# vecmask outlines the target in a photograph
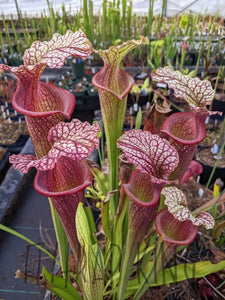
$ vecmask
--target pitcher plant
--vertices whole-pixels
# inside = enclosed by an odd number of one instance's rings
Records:
[[[168,261],[181,247],[185,247],[195,239],[199,226],[203,224],[209,231],[214,225],[214,220],[208,212],[204,211],[194,216],[188,209],[188,200],[178,187],[189,178],[193,169],[199,174],[202,170],[192,162],[198,144],[206,137],[205,120],[211,113],[207,109],[213,98],[214,92],[209,82],[183,75],[177,71],[173,71],[168,67],[156,69],[151,74],[152,80],[165,83],[173,90],[175,96],[183,98],[189,105],[189,112],[175,113],[168,116],[164,122],[161,129],[157,127],[157,133],[139,129],[132,129],[123,133],[123,125],[127,102],[127,96],[134,83],[134,79],[120,67],[120,62],[127,53],[137,47],[148,44],[148,38],[142,37],[138,40],[130,40],[118,46],[113,46],[106,50],[94,50],[86,35],[81,30],[76,32],[67,31],[65,35],[55,34],[50,42],[36,42],[24,53],[24,64],[16,68],[0,65],[0,70],[7,70],[16,75],[18,81],[17,88],[12,100],[13,107],[19,112],[24,114],[36,155],[12,155],[9,160],[16,168],[26,174],[31,167],[37,168],[33,186],[39,193],[46,196],[55,209],[65,233],[75,260],[76,270],[74,275],[70,273],[62,280],[56,276],[51,276],[45,268],[37,283],[52,291],[64,300],[77,299],[95,300],[106,299],[140,299],[145,291],[156,284]],[[90,164],[91,153],[99,147],[99,138],[101,129],[98,123],[91,124],[74,119],[70,120],[75,104],[75,98],[70,92],[40,81],[41,75],[46,66],[52,68],[61,68],[66,57],[77,56],[85,60],[92,52],[101,56],[104,64],[101,70],[93,76],[92,83],[98,88],[106,145],[106,154],[108,161],[108,173],[104,173],[98,168],[96,172]],[[85,189],[94,183],[102,187],[102,204],[100,208],[101,218],[99,225],[104,238],[104,246],[99,241],[96,227],[89,207],[84,206]],[[212,267],[204,268],[205,262],[201,262],[198,273],[193,276],[204,276],[212,272]],[[119,162],[122,155],[124,163],[130,166],[126,175],[118,175],[124,170]],[[224,261],[215,265],[213,270],[221,270],[225,265]],[[59,251],[60,263],[65,262],[65,253]],[[24,278],[23,271],[17,271],[17,277]],[[70,277],[76,280],[76,285],[69,282]],[[177,281],[185,279],[178,274]],[[185,263],[191,268],[193,263]],[[62,241],[58,235],[59,246]]]

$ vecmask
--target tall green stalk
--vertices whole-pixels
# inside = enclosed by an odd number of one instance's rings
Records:
[[[200,63],[200,61],[203,51],[204,47],[203,43],[201,47],[199,50],[196,64],[195,69],[195,76],[197,76]]]
[[[149,4],[148,15],[147,23],[145,28],[145,32],[146,36],[152,35],[151,34],[152,26],[153,18],[153,14],[154,0],[149,0]]]
[[[102,8],[103,12],[102,18],[99,14],[99,20],[102,20],[101,26],[102,40],[103,45],[103,49],[106,49],[106,38],[107,22],[107,0],[104,0],[102,4]]]
[[[3,25],[5,29],[6,41],[8,46],[9,52],[10,54],[14,54],[13,48],[12,46],[12,42],[9,31],[9,26],[5,19],[4,14],[2,14],[2,19]]]
[[[137,36],[137,17],[136,13],[134,13],[132,19],[133,23],[134,37],[136,40]]]
[[[84,28],[87,35],[88,35],[88,24],[89,20],[88,16],[89,18],[88,13],[88,5],[87,0],[83,0],[83,12],[84,24]]]
[[[50,31],[51,37],[56,31],[56,18],[55,13],[53,7],[50,2],[51,1],[47,0],[48,8],[49,8],[50,18],[49,20],[50,24]]]
[[[220,65],[217,75],[215,84],[214,89],[215,94],[214,95],[216,94],[217,90],[218,83],[221,76],[222,73],[223,75],[224,70],[224,66]],[[210,111],[212,110],[213,100],[210,105],[209,110]]]
[[[166,0],[163,0],[162,4],[162,8],[159,21],[158,28],[157,27],[157,32],[160,32],[163,20],[164,12],[165,10]]]
[[[112,32],[113,32],[112,25],[112,8],[110,5],[108,8],[108,35],[107,39],[108,41],[112,41],[113,37]]]
[[[28,48],[29,48],[32,42],[32,39],[30,34],[29,31],[27,20],[26,16],[23,20],[23,22],[21,24],[24,37],[27,49]]]
[[[0,32],[0,39],[1,51],[2,59],[3,59],[5,51],[5,46],[4,39],[3,38],[1,30]]]
[[[126,38],[126,34],[127,30],[126,25],[126,14],[127,2],[126,0],[122,0],[122,18],[123,28],[123,32],[124,38]]]
[[[130,4],[127,8],[127,39],[130,40],[131,38],[131,29],[132,13],[132,3],[130,0]]]
[[[212,44],[212,40],[214,35],[215,28],[214,17],[213,19],[213,23],[211,31],[211,33],[208,46],[207,56],[210,57],[211,48]]]
[[[93,45],[94,39],[94,22],[93,7],[93,1],[91,0],[89,3],[89,23],[90,37],[89,39]]]
[[[38,40],[37,33],[39,30],[39,26],[38,26],[36,21],[35,18],[32,18],[31,20],[33,32],[32,37],[32,41],[37,41]]]

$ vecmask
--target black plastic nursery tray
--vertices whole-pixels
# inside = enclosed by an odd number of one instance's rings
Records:
[[[25,145],[29,137],[29,135],[23,135],[21,134],[14,143],[10,144],[1,144],[1,143],[0,141],[0,146],[8,149],[9,152],[14,153],[20,153]]]
[[[4,179],[6,173],[9,167],[9,158],[10,154],[7,150],[6,148],[5,151],[5,152],[2,156],[0,160],[0,186],[1,184]]]
[[[11,148],[7,153],[8,153],[7,158],[4,158],[4,162],[2,161],[2,167],[1,174],[5,173],[4,174],[4,178],[2,178],[0,188],[0,222],[1,222],[5,215],[8,209],[10,208],[23,180],[24,174],[17,170],[11,165],[8,162],[8,158],[10,154],[15,153],[11,151],[11,149],[15,150],[15,148]],[[34,152],[33,145],[31,141],[27,136],[27,140],[26,142],[20,150],[19,153],[26,154],[34,154]],[[5,164],[3,166],[3,162],[4,163],[8,163],[8,167],[7,170],[4,170],[5,166]],[[16,149],[19,150],[18,146]]]
[[[92,96],[88,95],[84,95],[86,96],[76,96],[76,100],[75,111],[90,111],[99,110],[100,108],[99,96],[97,95]],[[142,106],[146,104],[146,102],[151,100],[152,99],[151,95],[142,95],[144,96],[140,96],[138,101],[138,105]],[[135,102],[135,96],[130,94],[128,94],[128,98],[127,102],[128,106],[132,106]]]
[[[99,97],[97,96],[79,96],[81,97],[76,97],[76,103],[75,110],[83,111],[87,110],[91,110],[93,111],[99,109],[100,109]]]
[[[0,162],[0,186],[3,181],[5,176],[11,165],[10,166],[9,160],[9,156],[13,154],[17,154],[21,152],[27,141],[28,141],[29,135],[20,135],[16,142],[12,144],[0,144],[0,147],[5,150],[5,152],[3,156],[1,157]]]
[[[0,185],[0,222],[44,247],[56,256],[56,243],[54,229],[51,219],[49,204],[47,198],[39,194],[34,190],[33,181],[35,174],[35,169],[30,170],[26,175],[10,166],[4,177],[3,181]],[[23,240],[9,233],[0,230],[0,299],[11,300],[39,300],[44,298],[45,290],[32,284],[25,280],[15,279],[15,273],[18,268],[30,275],[38,276],[43,266],[46,266],[51,273],[54,266],[54,262],[34,247]],[[28,138],[20,153],[25,154],[34,154],[33,144],[29,138]]]
[[[0,299],[11,300],[43,300],[46,292],[45,289],[29,282],[25,279],[23,280],[15,278],[15,273],[18,268],[26,273],[35,277],[38,277],[44,265],[50,273],[54,271],[54,261],[45,254],[37,249],[34,245],[31,245],[25,241],[9,233],[0,230],[0,263],[1,267],[0,272]],[[47,198],[37,193],[33,187],[34,170],[23,178],[19,186],[19,190],[16,192],[15,203],[4,217],[4,225],[12,229],[30,239],[52,253],[54,256],[58,256],[56,252],[57,246],[48,200]],[[11,183],[19,182],[18,177],[14,176],[10,178]],[[7,188],[13,188],[11,186]]]
[[[152,93],[147,95],[140,95],[138,99],[138,105],[141,106],[145,105],[148,101],[151,102],[153,97]],[[132,106],[136,101],[136,95],[129,93],[128,96],[127,102],[128,106]]]

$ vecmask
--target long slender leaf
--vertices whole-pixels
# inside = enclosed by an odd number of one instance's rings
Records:
[[[102,252],[98,243],[94,243],[93,237],[91,237],[91,232],[88,221],[87,216],[83,208],[82,203],[79,203],[76,215],[76,226],[78,239],[81,247],[82,257],[80,266],[82,283],[83,291],[85,300],[93,299],[97,300],[101,300],[103,298],[104,282],[104,275],[103,256]]]
[[[4,224],[0,224],[0,230],[2,230],[14,235],[15,236],[22,239],[31,245],[35,246],[38,250],[39,249],[51,258],[57,263],[60,265],[60,262],[56,259],[54,255],[38,244],[34,242],[28,238],[12,229],[8,227],[3,225]]]
[[[204,261],[193,263],[189,263],[181,264],[168,268],[164,269],[157,277],[156,281],[148,286],[153,287],[170,284],[176,282],[180,282],[188,279],[197,278],[201,278],[208,275],[212,273],[219,272],[225,268],[225,260],[218,263],[214,264],[210,261]],[[129,282],[126,295],[126,299],[128,298],[137,291],[142,282],[146,280],[144,274],[148,272],[148,270],[152,268],[152,262],[149,262],[141,272],[139,277],[134,279]]]
[[[64,230],[58,214],[53,205],[50,199],[49,200],[49,201],[51,212],[52,219],[54,226],[56,236],[58,245],[59,255],[61,264],[62,272],[64,278],[67,278],[68,272],[68,241]]]
[[[61,277],[54,275],[53,275],[50,273],[44,268],[43,267],[42,273],[44,276],[44,280],[46,280],[45,286],[46,288],[47,289],[54,293],[64,300],[82,300],[81,296],[79,294],[72,284],[71,284],[67,281]]]

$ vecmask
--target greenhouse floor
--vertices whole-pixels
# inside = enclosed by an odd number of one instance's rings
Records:
[[[0,232],[0,299],[11,300],[15,299],[20,300],[36,300],[43,299],[46,291],[42,288],[30,283],[25,280],[15,279],[15,273],[18,268],[30,275],[38,276],[41,272],[42,266],[46,266],[48,270],[52,272],[54,267],[54,261],[48,258],[44,253],[39,251],[36,247],[30,245],[25,241],[11,234],[1,231]],[[56,244],[55,236],[50,214],[50,210],[47,198],[39,194],[34,190],[32,182],[35,174],[33,173],[29,173],[17,196],[15,205],[13,207],[5,218],[4,224],[14,230],[27,237],[36,243],[38,243],[46,249],[55,254]]]

